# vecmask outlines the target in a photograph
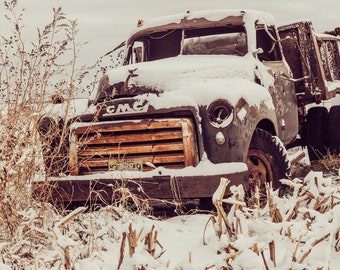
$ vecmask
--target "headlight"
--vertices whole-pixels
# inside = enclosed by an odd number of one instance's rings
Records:
[[[210,104],[208,108],[208,116],[211,124],[215,127],[225,127],[229,125],[232,122],[233,118],[233,108],[227,101],[223,100],[217,100]]]
[[[39,134],[43,137],[50,136],[54,136],[57,134],[59,134],[59,130],[57,122],[52,118],[50,117],[44,116],[39,120],[38,125],[38,130]]]

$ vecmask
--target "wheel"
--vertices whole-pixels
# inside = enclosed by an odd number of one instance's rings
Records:
[[[283,178],[287,178],[289,174],[289,163],[284,146],[278,138],[273,136],[267,131],[257,128],[254,133],[249,148],[246,162],[249,170],[249,179],[246,188],[245,188],[248,199],[251,205],[257,188],[259,189],[260,197],[260,202],[263,207],[266,202],[266,183],[271,183],[274,188],[278,188],[281,186],[279,180]]]
[[[340,153],[340,126],[339,122],[340,118],[340,105],[335,106],[331,107],[329,114],[328,121],[328,142],[331,153],[338,154]]]
[[[308,150],[308,153],[310,161],[313,161],[321,159],[327,154],[327,147],[328,149],[327,141],[328,119],[328,110],[324,107],[313,107],[308,110],[306,125],[305,130],[306,142]]]
[[[61,173],[66,173],[68,170],[68,163],[67,159],[68,155],[68,148],[64,141],[61,138],[61,129],[57,122],[53,119],[49,117],[42,117],[38,123],[38,130],[40,137],[42,145],[42,153],[44,161],[45,167],[45,171],[47,176],[57,176]]]

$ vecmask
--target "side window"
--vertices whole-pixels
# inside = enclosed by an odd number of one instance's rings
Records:
[[[266,29],[263,27],[259,27],[256,32],[257,48],[261,48],[264,52],[258,55],[259,60],[262,61],[277,61],[282,60],[282,59],[279,47],[279,43],[275,41],[277,38],[274,30],[270,28]]]
[[[130,59],[130,64],[141,62],[144,62],[146,60],[145,57],[145,47],[144,43],[140,41],[135,41],[132,48],[132,55]]]

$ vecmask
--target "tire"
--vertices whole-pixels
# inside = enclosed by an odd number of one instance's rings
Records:
[[[340,126],[339,122],[340,118],[340,105],[335,106],[331,107],[328,118],[328,142],[331,153],[335,154],[339,154],[340,152]]]
[[[274,189],[281,187],[279,180],[283,178],[288,178],[289,172],[289,161],[287,157],[287,153],[281,141],[276,137],[275,137],[268,132],[264,130],[257,128],[254,133],[249,148],[246,162],[249,170],[249,177],[247,185],[245,188],[248,199],[251,205],[256,191],[256,187],[258,187],[260,194],[260,200],[262,207],[266,200],[266,184],[271,183]]]
[[[39,132],[42,145],[42,152],[45,165],[45,172],[47,176],[58,176],[62,173],[68,173],[68,159],[67,161],[68,153],[68,148],[66,144],[61,140],[61,128],[55,120],[49,117],[42,117],[38,123],[38,132]]]
[[[308,110],[306,125],[305,131],[306,143],[309,157],[310,161],[321,160],[327,153],[328,145],[327,141],[328,121],[328,110],[324,107],[314,107]]]

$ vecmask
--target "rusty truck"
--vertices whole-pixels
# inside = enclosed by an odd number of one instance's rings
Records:
[[[286,150],[296,145],[307,146],[312,160],[321,157],[328,148],[335,152],[339,150],[339,104],[326,109],[325,101],[337,100],[336,94],[340,92],[340,78],[339,39],[334,35],[317,35],[309,21],[277,25],[271,15],[264,12],[248,10],[214,10],[210,11],[189,12],[145,21],[140,20],[122,47],[123,57],[122,65],[106,73],[99,81],[97,91],[87,100],[71,100],[67,114],[59,114],[64,104],[55,104],[41,116],[39,128],[46,168],[46,180],[34,183],[37,196],[42,196],[44,190],[49,190],[48,197],[50,201],[79,202],[101,200],[110,203],[126,192],[142,197],[171,200],[199,199],[203,202],[211,197],[218,186],[222,177],[228,178],[232,185],[243,185],[246,195],[251,198],[256,189],[265,194],[265,184],[271,184],[275,188],[280,188],[280,179],[289,177],[289,161]]]

